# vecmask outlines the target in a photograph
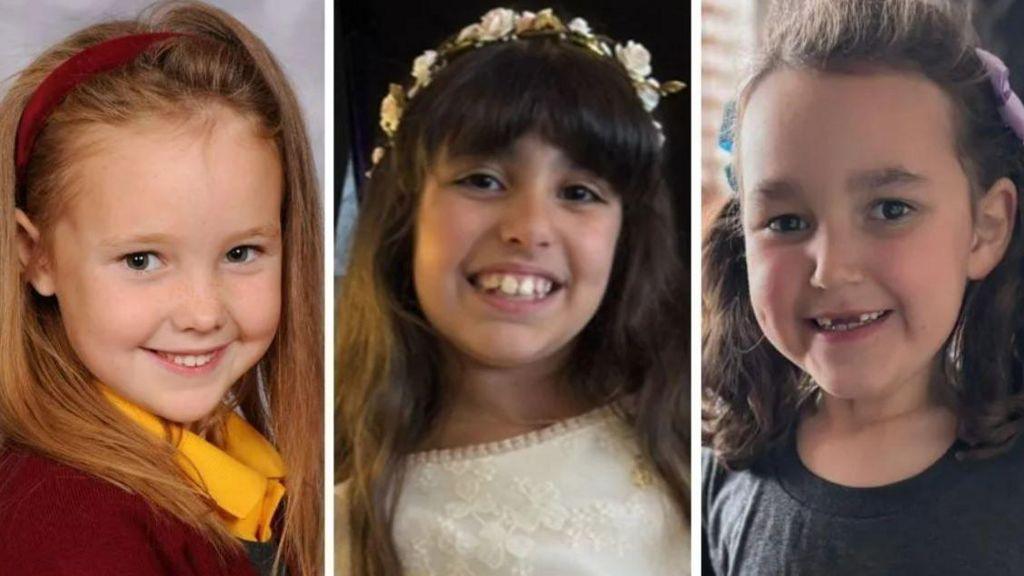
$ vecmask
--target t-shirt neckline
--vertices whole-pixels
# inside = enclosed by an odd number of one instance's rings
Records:
[[[892,515],[913,506],[929,502],[940,494],[956,488],[950,484],[958,468],[965,464],[955,457],[961,448],[959,441],[954,441],[941,457],[921,472],[906,479],[882,486],[862,488],[845,486],[831,482],[814,474],[801,460],[797,451],[795,428],[793,426],[776,447],[777,457],[772,459],[775,464],[775,475],[782,488],[793,498],[807,507],[830,515],[854,518],[872,518]]]

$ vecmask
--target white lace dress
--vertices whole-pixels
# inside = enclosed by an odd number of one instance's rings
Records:
[[[653,470],[642,460],[634,435],[609,408],[602,408],[535,432],[498,442],[463,448],[418,453],[410,457],[408,474],[396,514],[395,537],[406,576],[672,576],[689,574],[689,534]],[[344,485],[338,487],[337,540],[337,574],[347,574],[344,517]]]

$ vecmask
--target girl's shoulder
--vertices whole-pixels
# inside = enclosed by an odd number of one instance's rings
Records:
[[[91,575],[110,574],[131,575],[254,574],[245,557],[221,559],[211,544],[197,532],[175,518],[158,510],[139,495],[68,465],[17,446],[5,446],[0,451],[0,560],[6,576],[45,574]]]

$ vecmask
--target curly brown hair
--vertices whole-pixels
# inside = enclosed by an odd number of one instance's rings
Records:
[[[1024,143],[1001,119],[998,102],[969,32],[965,7],[918,0],[846,0],[840,2],[804,1],[775,2],[770,12],[760,56],[739,94],[734,134],[738,134],[745,102],[761,80],[778,69],[806,69],[832,73],[857,74],[880,68],[921,74],[939,86],[952,104],[957,155],[969,181],[973,205],[990,186],[1003,176],[1011,179],[1019,191],[1024,183]],[[751,307],[741,222],[740,194],[728,199],[707,230],[703,243],[703,381],[702,400],[703,440],[727,468],[748,468],[795,423],[800,407],[817,390],[809,377],[766,342]],[[1003,259],[984,280],[969,282],[955,327],[940,353],[946,389],[959,418],[958,438],[966,445],[964,456],[983,457],[1006,451],[1016,437],[1024,420],[1024,298],[1021,291],[1024,274],[1024,233],[1020,206],[1012,219],[1013,233]],[[741,161],[741,142],[735,141],[736,161]]]

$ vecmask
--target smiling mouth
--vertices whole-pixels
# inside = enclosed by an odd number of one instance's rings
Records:
[[[227,346],[222,346],[205,352],[189,353],[178,353],[149,349],[147,350],[166,362],[185,369],[193,369],[205,367],[215,360]]]
[[[825,332],[844,332],[858,329],[867,326],[885,319],[891,314],[892,310],[880,310],[878,311],[868,312],[846,316],[826,316],[816,317],[810,320],[811,323],[817,330]]]
[[[486,294],[494,295],[515,300],[541,300],[549,297],[563,287],[560,283],[548,277],[532,274],[490,273],[478,273],[469,278],[470,283],[478,290]]]

